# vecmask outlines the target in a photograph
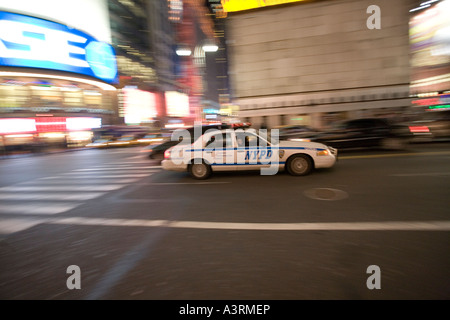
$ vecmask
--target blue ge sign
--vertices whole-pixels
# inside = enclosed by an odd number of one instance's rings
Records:
[[[19,67],[26,67],[50,69],[77,73],[95,77],[109,83],[117,83],[118,74],[115,53],[111,45],[99,41],[85,33],[61,24],[33,17],[0,11],[0,65]]]

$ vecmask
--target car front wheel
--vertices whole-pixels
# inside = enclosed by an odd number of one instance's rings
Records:
[[[289,174],[296,176],[303,176],[309,174],[313,168],[313,164],[311,158],[305,155],[297,155],[290,157],[287,163],[287,170]]]
[[[199,180],[203,180],[208,178],[211,174],[211,167],[203,161],[200,163],[195,163],[195,161],[189,165],[189,172],[192,177]]]

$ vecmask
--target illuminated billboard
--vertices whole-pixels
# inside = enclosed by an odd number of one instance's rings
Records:
[[[7,119],[0,119],[0,134],[23,133],[31,132],[35,132],[36,130],[36,126],[35,119],[22,119],[11,118]]]
[[[29,16],[0,11],[0,66],[39,68],[70,72],[90,76],[111,83],[117,83],[118,73],[114,49],[107,42],[101,42],[81,31],[62,24]]]
[[[446,0],[429,9],[426,10],[421,13],[416,15],[411,19],[409,32],[412,56],[412,66],[415,67],[443,65],[450,63],[450,22],[448,15],[450,8],[450,1]]]
[[[124,120],[126,124],[139,124],[149,122],[153,120],[157,116],[156,105],[156,97],[155,93],[145,91],[130,87],[125,87],[123,90],[124,116]]]
[[[177,117],[187,117],[190,115],[189,100],[189,96],[185,94],[179,92],[173,91],[165,92],[166,106],[166,111],[168,116]]]
[[[88,130],[101,127],[102,122],[101,118],[85,117],[41,117],[37,118],[12,118],[0,119],[0,134],[34,133],[58,132],[73,131]]]
[[[413,93],[420,93],[446,91],[450,89],[450,21],[449,17],[450,5],[450,0],[445,0],[433,6],[414,15],[411,19],[409,25],[409,32],[411,53],[410,58],[410,64],[412,68],[411,75],[411,88]]]
[[[283,4],[298,2],[304,1],[306,0],[248,0],[221,0],[222,7],[225,12],[234,12],[247,10]]]
[[[0,11],[11,12],[31,16],[56,22],[81,30],[91,35],[100,41],[106,42],[111,44],[111,32],[109,16],[108,0],[19,0],[15,1],[9,0],[0,0]]]

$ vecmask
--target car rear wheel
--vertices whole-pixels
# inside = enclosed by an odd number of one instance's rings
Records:
[[[211,174],[211,167],[203,161],[200,163],[195,163],[195,160],[194,162],[190,164],[188,169],[191,176],[196,179],[201,180],[207,179]]]
[[[289,174],[296,176],[303,176],[309,174],[313,168],[313,163],[310,157],[309,157],[305,155],[296,155],[289,158],[289,159],[287,163],[287,170]]]

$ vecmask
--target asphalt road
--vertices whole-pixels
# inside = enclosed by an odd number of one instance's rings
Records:
[[[415,144],[404,152],[358,151],[340,153],[339,163],[332,169],[316,171],[305,177],[293,177],[283,173],[272,176],[262,176],[257,173],[219,173],[205,181],[192,180],[187,174],[162,171],[158,164],[145,158],[139,149],[83,150],[58,154],[0,160],[0,300],[53,299],[233,300],[301,300],[450,299],[450,214],[449,207],[450,144]],[[80,288],[69,289],[67,283],[80,284]],[[68,266],[78,266],[80,273],[68,270]]]

